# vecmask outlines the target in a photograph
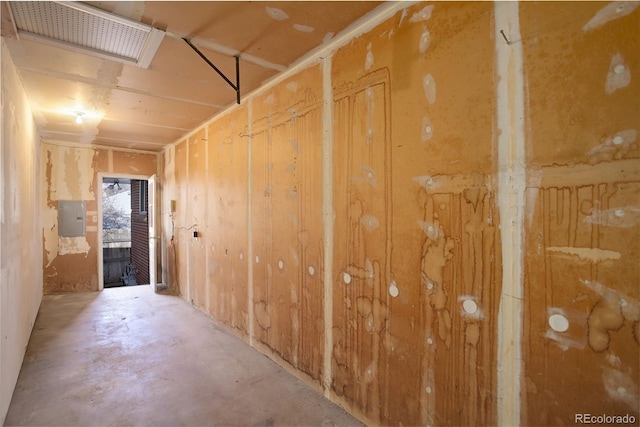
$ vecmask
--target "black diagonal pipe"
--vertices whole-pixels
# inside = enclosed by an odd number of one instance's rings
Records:
[[[203,53],[186,38],[182,38],[201,58],[223,78],[236,92],[236,98],[237,104],[240,104],[240,86],[239,63],[239,56],[235,55],[236,63],[236,84],[232,83],[227,76],[218,69]]]

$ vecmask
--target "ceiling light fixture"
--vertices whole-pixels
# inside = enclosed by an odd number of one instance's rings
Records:
[[[148,68],[164,36],[165,32],[143,23],[119,16],[79,2],[55,1],[9,1],[19,38],[40,42],[91,55]]]
[[[83,122],[83,117],[84,113],[80,112],[76,112],[76,117],[75,122],[78,124],[82,124]]]

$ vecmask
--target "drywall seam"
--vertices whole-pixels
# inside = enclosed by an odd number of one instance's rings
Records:
[[[108,164],[107,169],[109,172],[113,172],[114,168],[113,157],[113,152],[112,150],[108,150]],[[101,190],[100,186],[100,191],[97,191],[96,194],[100,194]],[[102,182],[100,179],[100,184],[102,184]],[[101,247],[103,246],[99,246],[97,247]]]
[[[43,70],[32,67],[21,67],[22,73],[31,73],[59,79],[72,82],[76,84],[81,83],[98,86],[102,88],[162,99],[172,101],[189,104],[202,106],[212,108],[224,108],[224,105],[215,104],[192,99],[173,96],[158,93],[124,86],[97,78],[88,77],[51,70]],[[145,124],[154,127],[181,129],[172,127],[164,126],[156,124]],[[119,120],[109,119],[112,121],[117,121]]]
[[[388,19],[398,12],[419,3],[419,1],[398,1],[386,2],[360,18],[347,27],[334,38],[330,41],[309,52],[293,63],[284,71],[265,81],[263,85],[246,94],[242,94],[242,100],[250,99],[270,89],[280,83],[297,74],[301,71],[317,63],[354,39],[370,31],[375,28],[381,23]],[[234,111],[240,106],[234,102],[234,103],[227,106],[219,113],[207,119],[183,137],[189,137],[210,122]],[[162,151],[166,150],[168,146],[179,143],[183,138],[179,138],[172,144],[166,145]]]
[[[332,373],[333,321],[333,295],[332,291],[333,281],[333,235],[334,231],[333,198],[333,124],[331,64],[331,56],[323,58],[322,64],[323,82],[322,139],[322,159],[323,235],[324,258],[323,262],[324,268],[323,272],[324,338],[323,377],[322,383],[325,397],[330,399]]]
[[[524,196],[526,184],[526,177],[524,147],[524,99],[522,49],[519,25],[519,2],[507,2],[495,1],[494,6],[497,84],[496,90],[497,108],[496,112],[498,152],[498,197],[502,242],[502,283],[498,321],[497,377],[497,413],[498,425],[520,426],[521,356],[522,310],[523,278],[522,273],[523,247]],[[508,42],[500,35],[501,30],[506,36]]]
[[[160,152],[136,149],[125,148],[105,146],[94,144],[89,144],[77,143],[68,141],[64,141],[46,138],[41,138],[41,144],[48,144],[63,147],[79,148],[88,149],[94,149],[106,151],[113,151],[134,153],[159,155]]]
[[[209,126],[204,127],[204,139],[206,143],[204,145],[205,184],[204,189],[204,204],[205,208],[203,213],[204,215],[203,222],[201,229],[205,229],[205,233],[203,237],[205,261],[205,277],[204,281],[205,295],[205,305],[206,312],[211,318],[210,293],[209,279],[210,275],[210,268],[208,260],[209,242],[211,241],[209,238],[211,231],[208,227],[209,223],[209,208],[208,199],[209,192],[205,183],[209,182],[209,148],[210,144],[209,139]]]
[[[185,236],[185,244],[187,256],[186,257],[186,285],[185,283],[186,300],[193,305],[193,302],[191,298],[191,276],[190,271],[191,249],[190,240],[187,233]],[[189,167],[190,163],[189,150],[191,134],[189,137],[184,139],[185,145],[185,181],[189,181]],[[183,182],[185,194],[184,201],[185,199],[185,208],[189,203],[190,198],[189,195],[189,185],[186,185],[186,182]],[[184,220],[187,220],[186,214]]]
[[[247,117],[248,131],[247,154],[247,234],[248,238],[247,255],[247,269],[248,309],[248,325],[249,343],[253,348],[254,344],[254,307],[253,302],[254,298],[253,289],[253,261],[253,247],[252,243],[253,239],[252,226],[252,182],[253,178],[252,171],[252,143],[253,135],[252,131],[253,115],[253,99],[249,99],[247,103]]]

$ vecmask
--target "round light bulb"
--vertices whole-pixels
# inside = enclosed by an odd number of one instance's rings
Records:
[[[75,121],[77,124],[81,124],[83,123],[83,119],[81,115],[78,115],[75,120]]]

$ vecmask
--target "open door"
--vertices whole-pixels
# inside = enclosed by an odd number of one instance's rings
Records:
[[[157,243],[160,239],[157,235],[155,202],[156,196],[156,175],[153,175],[148,178],[148,216],[149,238],[149,282],[153,290],[157,291],[157,279],[156,275],[157,269]]]

